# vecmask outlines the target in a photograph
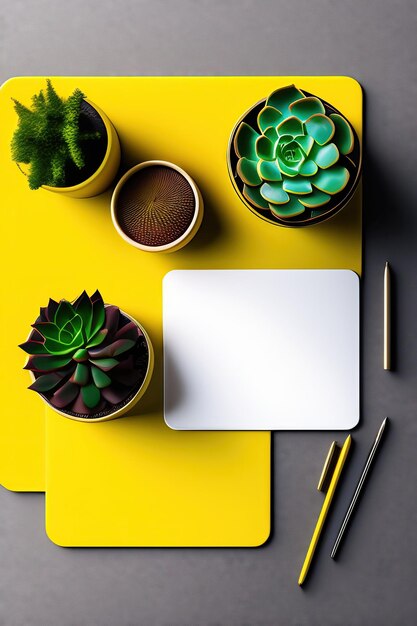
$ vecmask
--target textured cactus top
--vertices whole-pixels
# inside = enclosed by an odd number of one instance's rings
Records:
[[[326,114],[325,106],[319,98],[307,95],[292,85],[274,91],[267,99],[257,118],[257,127],[253,127],[245,122],[240,123],[234,138],[234,149],[238,158],[237,173],[243,184],[243,194],[247,201],[256,207],[284,220],[301,214],[307,209],[325,209],[332,197],[344,190],[349,181],[350,173],[340,162],[341,155],[350,155],[354,146],[354,134],[347,120],[338,113]]]
[[[25,369],[31,370],[36,378],[29,388],[41,394],[55,407],[71,414],[89,417],[106,411],[124,402],[136,387],[141,384],[145,375],[148,358],[147,342],[137,324],[129,319],[115,306],[105,306],[98,290],[90,298],[85,291],[72,303],[63,299],[59,303],[51,299],[46,307],[41,309],[28,340],[20,346],[29,356]]]

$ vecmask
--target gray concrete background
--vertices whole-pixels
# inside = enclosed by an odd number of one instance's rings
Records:
[[[344,483],[307,585],[301,591],[295,582],[321,501],[313,487],[332,433],[275,433],[274,438],[274,533],[269,543],[260,549],[61,549],[49,542],[44,533],[43,494],[14,494],[0,489],[0,625],[5,626],[249,625],[411,626],[417,623],[417,507],[416,490],[417,378],[416,373],[417,169],[417,5],[414,0],[240,0],[132,0],[124,1],[2,0],[0,11],[0,81],[14,75],[44,74],[129,75],[176,74],[348,74],[362,82],[366,96],[366,156],[365,165],[363,319],[363,391],[362,422],[353,434],[356,442]],[[358,512],[337,563],[327,556],[354,482],[382,417],[391,416],[391,427]],[[395,277],[395,309],[396,369],[390,373],[382,371],[382,274],[385,259],[391,260]]]

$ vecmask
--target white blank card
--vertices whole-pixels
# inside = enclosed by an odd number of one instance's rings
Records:
[[[213,430],[350,429],[359,421],[359,278],[354,272],[347,270],[173,270],[166,275],[163,282],[164,400],[164,416],[168,427],[181,430]]]

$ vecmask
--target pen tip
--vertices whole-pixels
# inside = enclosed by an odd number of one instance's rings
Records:
[[[376,439],[378,441],[382,435],[383,431],[384,432],[386,425],[388,421],[388,417],[386,417],[383,421],[379,429]]]

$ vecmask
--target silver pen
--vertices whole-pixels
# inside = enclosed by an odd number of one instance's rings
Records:
[[[382,423],[367,458],[357,485],[345,515],[331,552],[331,558],[334,558],[337,552],[346,529],[348,525],[362,489],[379,446],[388,420],[388,418],[385,418]]]

